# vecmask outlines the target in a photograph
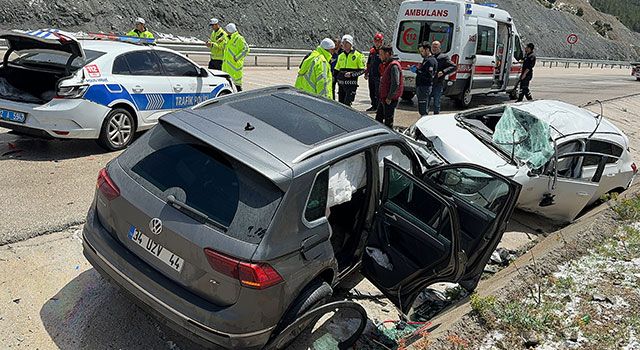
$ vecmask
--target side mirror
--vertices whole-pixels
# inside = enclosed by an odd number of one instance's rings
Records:
[[[444,184],[447,186],[455,186],[459,184],[462,180],[463,179],[459,176],[450,172],[447,172],[444,179]]]
[[[199,76],[200,77],[208,77],[209,75],[208,71],[206,71],[208,70],[202,67],[200,67]]]

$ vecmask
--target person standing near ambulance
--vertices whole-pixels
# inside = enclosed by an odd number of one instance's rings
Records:
[[[400,64],[398,61],[393,58],[394,53],[392,47],[388,45],[385,45],[380,48],[379,54],[383,64],[382,73],[380,83],[379,98],[379,102],[376,114],[376,121],[383,123],[390,128],[393,128],[395,110],[399,100],[403,93],[404,87],[404,81]]]
[[[370,49],[365,72],[364,75],[365,80],[368,80],[369,94],[370,92],[371,107],[365,111],[376,111],[378,104],[378,98],[380,79],[380,66],[382,62],[379,56],[379,50],[383,43],[384,37],[382,33],[376,33],[373,39],[374,44]]]
[[[230,35],[224,51],[223,59],[222,70],[230,75],[236,86],[238,92],[242,91],[244,61],[250,50],[243,36],[238,33],[237,26],[233,23],[229,23],[225,28],[227,32]]]
[[[418,66],[411,66],[411,71],[416,74],[415,85],[416,83],[416,93],[418,101],[418,110],[421,117],[428,115],[430,98],[434,81],[438,68],[438,64],[436,59],[431,52],[431,44],[425,40],[419,47],[419,51],[423,59],[422,63]]]
[[[223,62],[225,47],[228,40],[228,35],[222,27],[221,27],[217,18],[211,18],[210,22],[210,26],[212,30],[210,38],[206,46],[210,48],[210,60],[207,68],[211,69],[222,70],[222,66]]]
[[[154,39],[154,35],[149,31],[146,28],[146,22],[143,18],[139,17],[135,19],[135,28],[127,33],[126,32],[126,36],[142,38],[150,39]]]
[[[531,94],[529,88],[530,83],[533,77],[533,68],[535,67],[536,59],[534,52],[535,47],[533,43],[528,43],[525,48],[525,56],[522,68],[522,73],[520,77],[520,93],[518,97],[517,102],[521,102],[526,95],[527,100],[531,100],[533,99]]]
[[[355,49],[353,36],[347,34],[342,37],[342,47],[344,51],[339,55],[335,69],[337,72],[337,81],[339,88],[339,102],[349,106],[353,103],[358,86],[358,80],[359,76],[363,75],[366,67],[365,58],[363,54]]]
[[[306,57],[300,66],[295,84],[295,87],[301,90],[333,100],[333,92],[332,88],[333,80],[333,76],[331,71],[330,60],[335,50],[335,44],[332,39],[326,38],[322,40],[319,46]]]
[[[443,93],[445,77],[457,71],[457,65],[445,54],[441,52],[441,43],[438,41],[433,41],[431,45],[431,52],[437,61],[437,71],[432,90],[431,95],[434,101],[433,106],[434,114],[439,114],[441,106],[441,98]]]

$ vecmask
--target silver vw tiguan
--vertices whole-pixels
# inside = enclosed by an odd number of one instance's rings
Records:
[[[162,117],[157,125],[99,172],[95,197],[83,229],[84,255],[97,270],[128,292],[144,308],[195,339],[229,348],[262,348],[302,313],[325,302],[345,276],[359,269],[403,312],[408,311],[420,290],[438,281],[460,282],[466,289],[474,289],[485,265],[502,236],[520,190],[518,184],[490,170],[471,164],[455,164],[429,168],[407,139],[366,116],[334,102],[309,95],[289,87],[275,87],[224,97]]]

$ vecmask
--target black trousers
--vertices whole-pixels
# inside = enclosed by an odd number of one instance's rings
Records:
[[[386,104],[386,101],[380,100],[377,107],[376,116],[376,121],[383,123],[390,128],[394,127],[393,126],[394,118],[395,111],[398,104],[397,100],[393,101],[393,99],[390,104]]]
[[[221,60],[215,60],[211,59],[209,62],[208,67],[210,69],[222,70],[222,65],[223,61]]]
[[[527,100],[532,100],[532,96],[530,92],[529,86],[532,79],[528,77],[520,81],[520,93],[518,97],[517,102],[521,102],[526,95]]]
[[[375,79],[370,76],[369,77],[368,84],[371,103],[372,108],[373,107],[377,107],[378,105],[378,96],[379,90],[380,80],[379,78]]]
[[[351,105],[355,99],[357,89],[358,85],[339,85],[339,102],[344,104],[348,106],[352,106]]]

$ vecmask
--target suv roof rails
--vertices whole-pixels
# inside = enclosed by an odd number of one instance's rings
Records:
[[[349,143],[368,138],[380,135],[390,134],[390,130],[380,129],[376,129],[372,130],[367,130],[356,133],[343,137],[339,137],[335,139],[322,143],[317,146],[310,149],[304,152],[295,158],[292,162],[294,164],[299,163],[314,156],[324,152],[330,149],[338,147]]]

